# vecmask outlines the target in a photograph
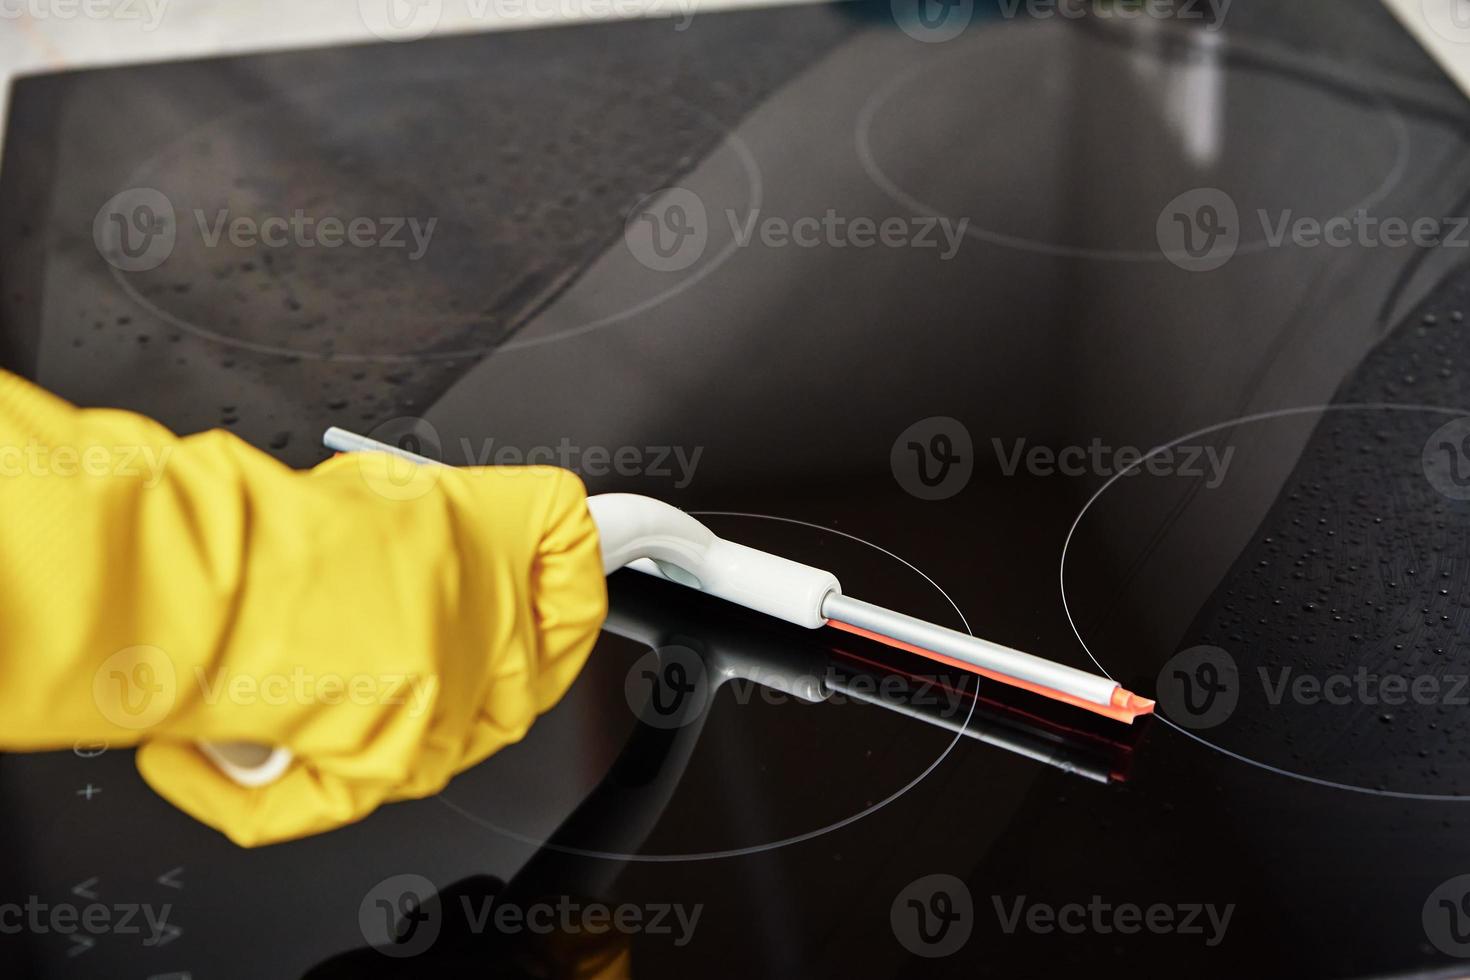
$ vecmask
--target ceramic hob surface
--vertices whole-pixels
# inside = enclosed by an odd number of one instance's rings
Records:
[[[1236,3],[1219,19],[1005,16],[1005,5],[797,7],[36,76],[15,85],[0,190],[0,363],[79,403],[137,409],[184,433],[222,425],[295,467],[321,461],[320,432],[334,423],[461,463],[555,462],[579,470],[591,490],[644,492],[698,513],[721,535],[834,571],[847,593],[1112,677],[1160,702],[1159,716],[1128,729],[843,634],[789,628],[627,571],[614,576],[608,625],[581,679],[528,736],[429,797],[318,838],[246,852],[171,808],[141,783],[130,752],[102,745],[0,758],[1,908],[107,907],[107,928],[69,931],[47,916],[0,937],[13,976],[573,975],[571,962],[638,976],[1047,976],[1061,973],[1322,976],[1452,973],[1470,951],[1470,534],[1467,326],[1465,102],[1376,3]],[[576,932],[589,909],[617,926]]]

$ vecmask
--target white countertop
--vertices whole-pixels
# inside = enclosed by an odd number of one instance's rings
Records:
[[[19,75],[82,67],[171,60],[326,45],[414,39],[420,36],[535,27],[551,23],[643,17],[685,18],[720,9],[767,6],[802,0],[0,0],[0,141],[12,78]],[[390,9],[398,15],[397,27],[387,18]]]
[[[13,76],[68,68],[168,60],[281,49],[420,37],[424,35],[523,28],[559,22],[665,16],[684,18],[719,9],[776,5],[794,0],[232,0],[0,0],[0,141]],[[1470,0],[1383,0],[1469,95],[1470,91]],[[387,18],[390,10],[399,17],[397,29]]]

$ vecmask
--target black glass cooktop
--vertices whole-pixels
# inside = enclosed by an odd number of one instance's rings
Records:
[[[13,86],[0,191],[0,362],[81,404],[133,408],[185,433],[222,425],[296,467],[321,461],[320,432],[333,424],[413,444],[451,463],[555,462],[579,470],[591,490],[648,493],[700,514],[719,534],[834,571],[849,593],[1112,677],[1161,701],[1158,717],[1120,727],[841,633],[791,628],[627,571],[612,578],[612,614],[584,676],[524,740],[456,779],[436,798],[388,806],[360,824],[315,839],[243,851],[153,796],[125,751],[102,746],[0,758],[0,934],[8,975],[141,977],[394,976],[879,977],[1456,975],[1470,958],[1470,442],[1467,108],[1462,97],[1376,2],[1181,4],[1134,16],[1131,5],[919,4],[792,7],[32,76]],[[105,907],[98,929],[52,913]]]

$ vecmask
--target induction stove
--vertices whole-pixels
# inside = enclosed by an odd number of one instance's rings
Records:
[[[1177,4],[1166,18],[1111,6],[893,2],[726,12],[30,76],[14,85],[0,186],[0,363],[77,403],[139,410],[184,433],[222,426],[294,467],[322,461],[321,431],[338,424],[458,465],[551,462],[578,470],[592,492],[643,492],[690,510],[722,536],[835,572],[851,594],[1096,673],[1160,700],[1157,718],[1119,726],[851,636],[800,630],[628,571],[613,575],[607,626],[581,678],[529,734],[427,799],[390,805],[350,828],[246,851],[155,797],[121,748],[0,756],[1,905],[108,909],[106,929],[27,928],[1,935],[10,975],[144,977],[523,975],[741,976],[1460,975],[1470,954],[1470,642],[1470,394],[1467,376],[1465,99],[1376,2]]]

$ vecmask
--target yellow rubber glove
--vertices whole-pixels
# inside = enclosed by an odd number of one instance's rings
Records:
[[[433,795],[455,774],[517,739],[567,690],[586,660],[605,616],[607,600],[596,531],[578,477],[553,467],[483,468],[419,467],[379,453],[338,457],[308,472],[293,471],[222,430],[180,439],[153,421],[122,411],[77,409],[11,374],[0,376],[0,750],[56,749],[84,743],[141,744],[137,766],[156,792],[245,847],[295,838],[357,821],[385,801]],[[296,759],[282,780],[248,790],[227,779],[194,747],[196,742],[252,742],[288,747]]]

